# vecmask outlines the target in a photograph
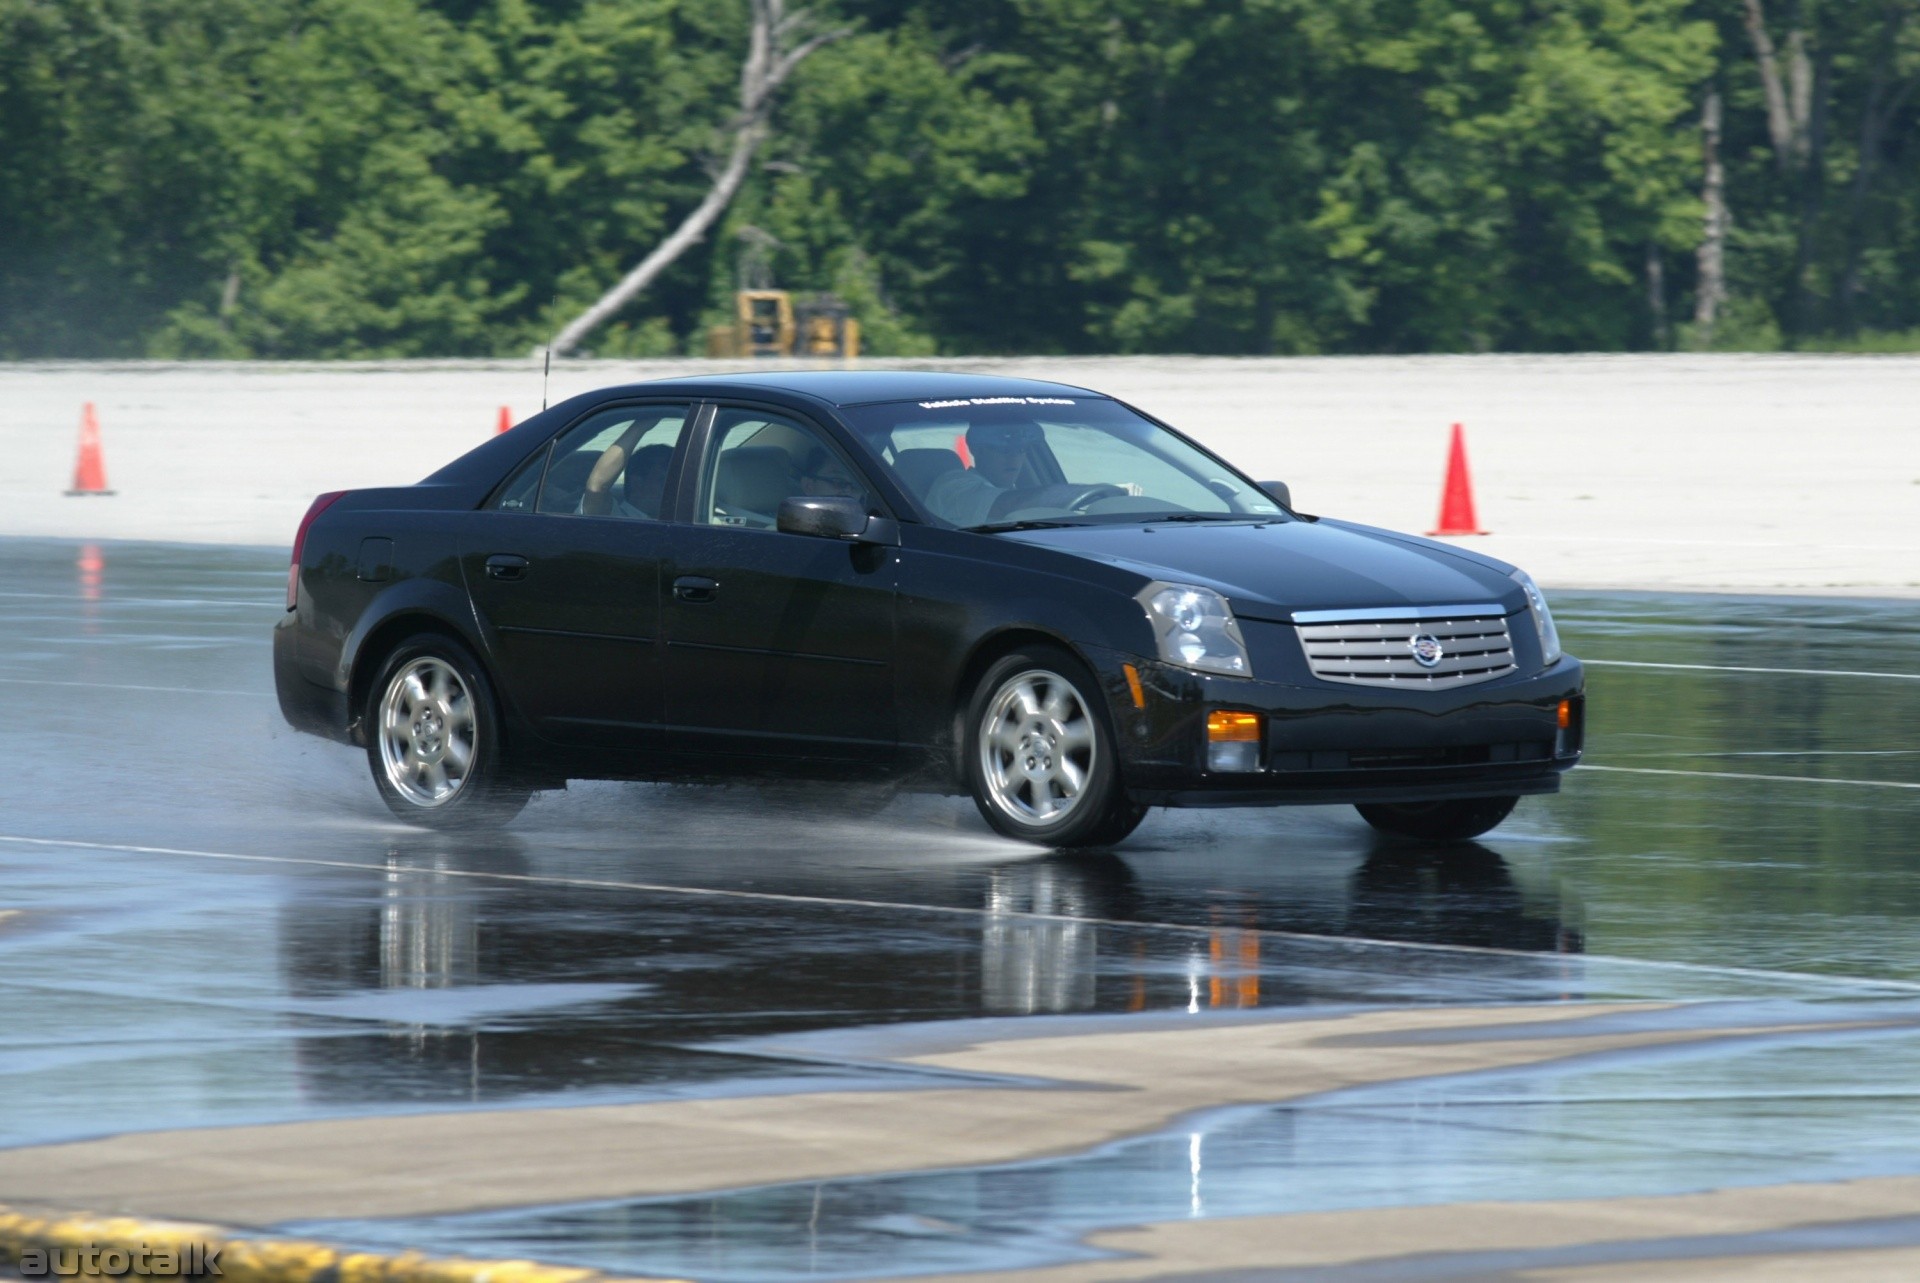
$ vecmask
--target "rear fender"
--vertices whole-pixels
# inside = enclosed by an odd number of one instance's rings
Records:
[[[357,723],[370,681],[391,646],[415,631],[440,631],[452,634],[477,655],[484,653],[472,608],[463,590],[441,580],[422,577],[404,580],[386,587],[371,600],[344,641],[332,683],[348,697],[350,717]]]

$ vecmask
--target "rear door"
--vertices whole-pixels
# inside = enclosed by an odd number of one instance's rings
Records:
[[[642,750],[656,748],[662,716],[661,571],[676,527],[663,520],[662,507],[694,407],[686,402],[646,402],[599,409],[568,429],[516,473],[474,521],[462,555],[462,571],[490,649],[488,659],[502,695],[544,739],[571,746]]]
[[[665,714],[676,741],[699,751],[790,758],[797,755],[882,760],[891,758],[897,738],[893,703],[894,619],[899,550],[780,532],[774,526],[781,499],[800,494],[849,494],[881,512],[877,498],[849,457],[822,428],[791,414],[739,405],[720,405],[703,439],[702,460],[689,488],[693,509],[663,573],[663,626],[667,641]]]

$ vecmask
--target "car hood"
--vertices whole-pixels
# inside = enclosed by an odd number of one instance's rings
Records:
[[[1185,523],[1086,526],[1013,532],[1004,537],[1129,569],[1149,579],[1177,581],[1211,588],[1229,598],[1237,616],[1286,622],[1295,611],[1498,602],[1511,611],[1524,606],[1524,593],[1509,576],[1511,568],[1491,558],[1403,534],[1326,519],[1267,523]]]

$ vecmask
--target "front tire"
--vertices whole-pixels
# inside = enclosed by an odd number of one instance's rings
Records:
[[[370,686],[365,719],[369,765],[380,797],[399,820],[441,830],[507,822],[527,803],[529,791],[504,780],[498,705],[481,665],[464,645],[439,634],[418,634],[392,649]]]
[[[1502,796],[1413,803],[1388,803],[1356,804],[1356,810],[1373,828],[1389,834],[1426,841],[1445,842],[1465,841],[1486,833],[1504,821],[1517,805],[1518,796]]]
[[[1146,812],[1127,797],[1119,775],[1117,753],[1095,683],[1082,665],[1064,650],[1036,645],[1002,656],[983,674],[968,705],[964,751],[969,789],[986,823],[1004,836],[1048,846],[1064,848],[1112,845],[1132,832]]]

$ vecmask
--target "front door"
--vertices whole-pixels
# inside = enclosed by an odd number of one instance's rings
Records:
[[[794,495],[849,495],[876,504],[858,470],[819,428],[788,415],[723,405],[714,419],[697,484],[692,525],[681,532],[663,576],[663,621],[667,644],[666,722],[675,741],[695,750],[752,756],[887,759],[897,740],[893,703],[894,614],[898,549],[779,532],[774,525],[781,500]]]
[[[679,528],[661,520],[668,476],[690,411],[686,404],[646,404],[596,411],[524,466],[468,527],[473,532],[463,551],[463,572],[489,646],[488,660],[503,696],[545,740],[582,747],[646,749],[656,746],[662,715],[660,577],[663,561]]]

